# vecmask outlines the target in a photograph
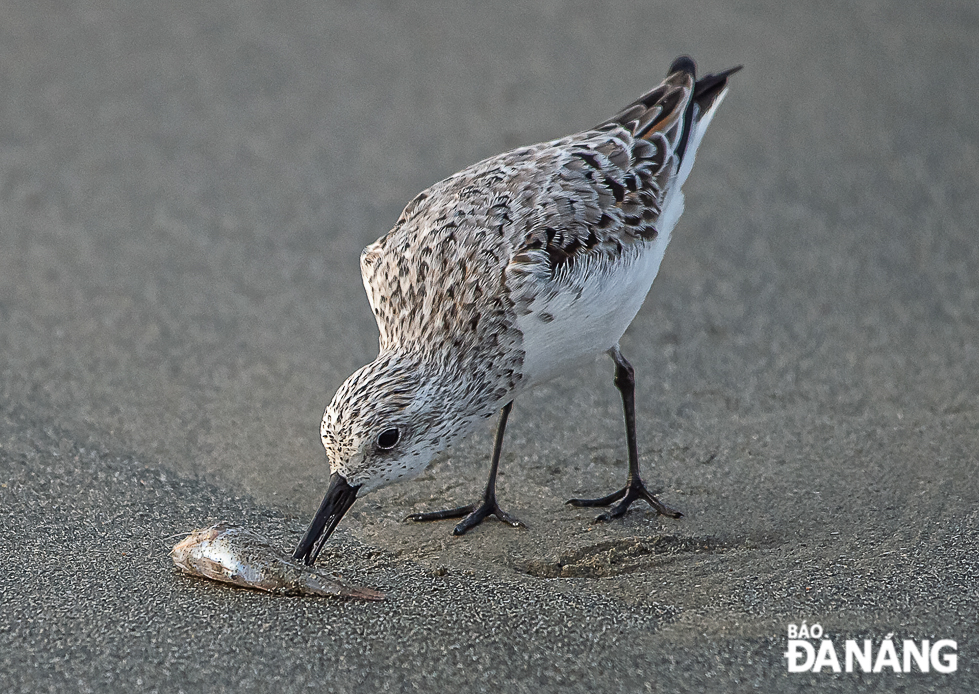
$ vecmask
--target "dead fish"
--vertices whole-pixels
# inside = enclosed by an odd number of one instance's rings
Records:
[[[309,595],[332,596],[370,600],[384,600],[384,594],[371,588],[343,585],[331,574],[317,570],[288,558],[272,546],[267,539],[243,527],[223,522],[205,529],[195,530],[172,548],[171,556],[176,566],[188,574],[282,595]]]

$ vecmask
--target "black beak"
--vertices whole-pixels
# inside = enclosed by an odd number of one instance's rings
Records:
[[[303,561],[308,565],[312,565],[315,561],[323,546],[335,529],[343,516],[354,502],[360,485],[353,487],[348,484],[345,478],[337,473],[333,473],[330,479],[330,485],[322,502],[315,516],[293,555],[294,559]]]

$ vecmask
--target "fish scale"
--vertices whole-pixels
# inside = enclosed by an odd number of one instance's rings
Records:
[[[294,561],[281,553],[264,537],[243,527],[230,523],[222,522],[205,529],[195,530],[173,547],[171,555],[175,565],[182,571],[190,575],[281,595],[313,595],[378,600],[384,599],[384,595],[373,589],[342,584],[335,576]]]

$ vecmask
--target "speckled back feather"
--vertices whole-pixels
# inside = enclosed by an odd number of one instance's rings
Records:
[[[380,355],[346,380],[323,415],[322,438],[334,471],[367,490],[420,472],[433,454],[470,432],[477,421],[490,415],[521,391],[615,345],[637,313],[656,274],[673,227],[683,209],[683,196],[679,189],[692,163],[693,153],[725,87],[724,74],[697,82],[691,60],[678,58],[664,82],[612,118],[591,129],[564,138],[519,148],[481,161],[429,187],[408,204],[392,230],[365,249],[361,257],[362,277],[379,330]],[[378,446],[378,434],[394,426],[402,437],[395,451]]]
[[[506,152],[473,165],[432,186],[409,203],[391,232],[366,248],[360,260],[364,284],[379,327],[381,351],[423,342],[429,347],[444,335],[452,335],[455,342],[442,345],[445,358],[469,340],[518,346],[519,338],[508,330],[515,314],[526,308],[504,285],[520,284],[523,275],[544,283],[566,264],[595,255],[617,256],[630,244],[654,238],[669,186],[677,174],[697,83],[690,59],[677,59],[665,81],[607,121],[575,135]],[[707,75],[713,86],[719,78]]]

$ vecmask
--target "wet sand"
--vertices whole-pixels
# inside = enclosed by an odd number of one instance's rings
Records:
[[[977,11],[970,2],[944,3],[942,13],[910,1],[870,7],[697,2],[675,7],[542,4],[519,12],[441,4],[409,9],[380,4],[245,3],[92,3],[61,10],[25,5],[0,9],[0,540],[0,677],[6,691],[542,691],[975,691],[979,645],[979,475],[979,321]],[[621,344],[637,371],[640,448],[646,480],[684,519],[660,519],[638,505],[620,522],[593,525],[594,510],[565,507],[564,500],[618,489],[625,476],[624,431],[609,359],[599,360],[516,401],[508,428],[499,487],[500,503],[529,526],[521,531],[490,520],[463,538],[451,537],[452,523],[405,524],[405,514],[471,502],[483,487],[491,446],[490,427],[442,457],[419,479],[359,499],[319,560],[351,581],[385,591],[384,604],[276,598],[179,576],[166,553],[182,533],[221,519],[243,523],[292,547],[318,505],[330,474],[317,437],[320,413],[345,376],[375,356],[377,334],[359,277],[358,252],[393,224],[404,204],[423,188],[484,156],[589,127],[654,84],[679,53],[691,53],[703,72],[745,64],[706,137],[687,187],[687,206],[649,299]],[[844,639],[956,639],[959,659],[956,673],[788,673],[787,625],[819,623],[841,653]]]

